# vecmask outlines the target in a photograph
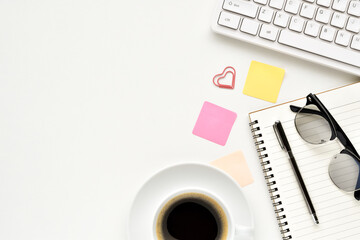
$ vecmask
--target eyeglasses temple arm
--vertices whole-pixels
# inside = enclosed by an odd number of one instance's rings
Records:
[[[351,142],[344,132],[340,127],[341,126],[336,126],[336,128],[337,136],[339,140],[344,147],[352,152],[356,157],[359,162],[360,162],[360,157],[354,146],[353,146]]]

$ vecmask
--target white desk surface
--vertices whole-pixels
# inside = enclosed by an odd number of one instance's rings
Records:
[[[353,76],[214,34],[210,29],[210,20],[216,0],[180,1],[159,0],[145,1],[103,0],[64,0],[60,1],[38,0],[0,1],[0,99],[0,239],[10,240],[15,239],[126,239],[126,226],[130,205],[136,192],[145,180],[158,170],[168,165],[192,160],[205,163],[238,150],[244,152],[256,182],[243,189],[251,204],[255,216],[256,239],[281,239],[278,231],[248,126],[248,112],[273,105],[267,102],[243,95],[242,90],[250,61],[255,60],[281,67],[287,71],[282,85],[278,103],[360,80]],[[209,101],[237,112],[238,116],[226,146],[220,146],[192,135],[192,129],[204,101]],[[238,73],[235,90],[223,90],[212,86],[212,77],[228,65],[234,66]]]

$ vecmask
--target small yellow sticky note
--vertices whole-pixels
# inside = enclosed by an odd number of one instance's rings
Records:
[[[284,69],[276,67],[256,61],[252,61],[249,70],[244,88],[243,93],[247,95],[271,102],[276,103],[285,73]]]

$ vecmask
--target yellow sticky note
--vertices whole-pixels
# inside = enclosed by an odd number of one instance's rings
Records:
[[[243,187],[250,184],[254,182],[252,175],[248,166],[245,158],[242,152],[238,151],[231,154],[211,162],[210,164],[223,170],[229,174],[241,187]]]
[[[271,102],[276,103],[279,93],[284,76],[285,70],[281,68],[276,67],[256,61],[252,61],[249,70],[244,88],[243,93],[247,95]]]

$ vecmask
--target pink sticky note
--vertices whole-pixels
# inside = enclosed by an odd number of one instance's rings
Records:
[[[205,101],[202,108],[194,128],[193,130],[193,134],[223,146],[225,145],[237,116],[236,113],[211,103]]]

